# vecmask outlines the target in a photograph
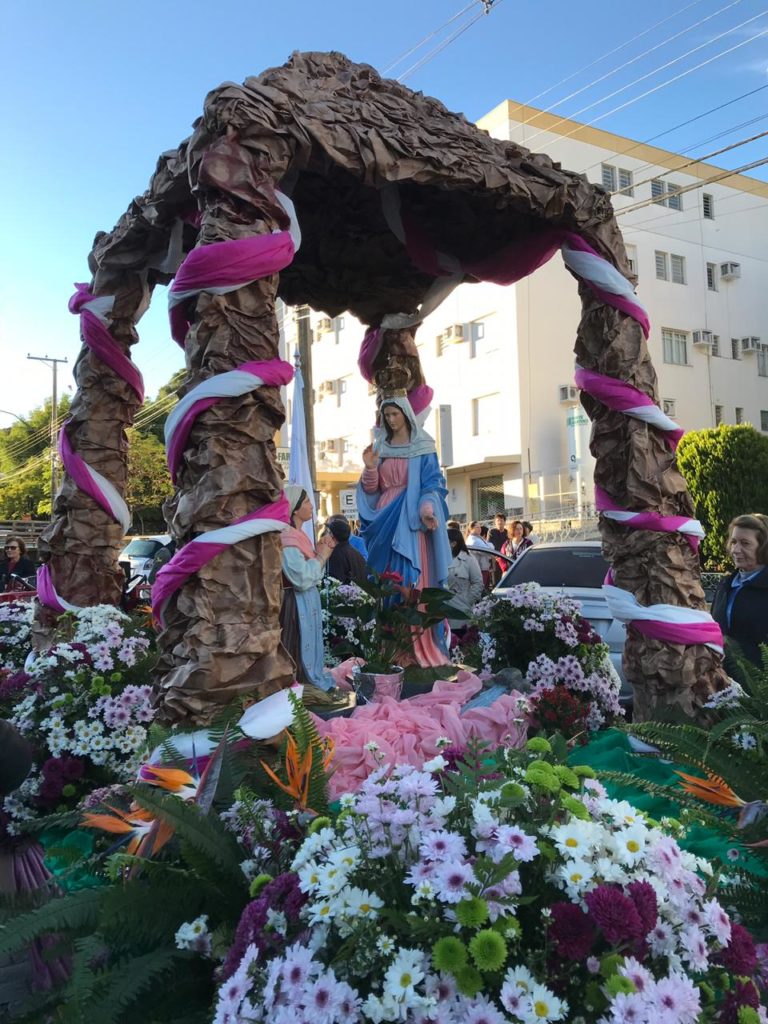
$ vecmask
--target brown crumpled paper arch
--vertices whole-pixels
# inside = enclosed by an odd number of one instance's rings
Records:
[[[201,293],[186,343],[187,377],[181,393],[243,361],[269,359],[279,355],[275,300],[308,305],[331,316],[347,311],[375,326],[386,313],[415,312],[434,278],[416,268],[383,219],[380,189],[396,183],[403,200],[437,248],[471,263],[547,227],[576,231],[627,277],[632,277],[609,198],[600,187],[513,143],[495,140],[436,100],[412,91],[337,53],[295,53],[286,65],[211,91],[191,137],[161,158],[147,191],[133,202],[111,233],[97,235],[90,258],[94,294],[117,294],[111,331],[127,351],[136,340],[135,321],[157,283],[168,283],[176,269],[167,262],[175,225],[183,221],[182,254],[196,246],[284,227],[284,215],[273,194],[277,184],[294,198],[303,239],[295,259],[279,276],[258,281],[223,296]],[[170,599],[156,694],[165,721],[207,722],[218,707],[239,696],[264,696],[292,681],[292,667],[279,641],[280,551],[277,535],[266,535],[228,549]],[[220,402],[198,417],[188,441],[175,495],[165,511],[179,545],[278,497],[282,482],[272,440],[284,417],[278,391],[262,387],[248,396]],[[691,517],[692,503],[673,456],[653,428],[609,410],[585,395],[582,403],[592,419],[596,482],[624,507]],[[54,520],[45,538],[58,591],[75,605],[117,600],[119,528],[67,479],[55,503]],[[605,520],[600,527],[617,583],[642,602],[706,608],[697,557],[680,535],[633,531]],[[672,703],[694,713],[725,680],[718,656],[706,647],[661,644],[629,629],[625,661],[641,719]],[[126,467],[125,429],[137,411],[127,388],[85,349],[78,360],[71,443],[124,494]],[[579,283],[583,310],[575,347],[580,365],[627,381],[657,399],[656,377],[641,329],[635,321],[601,303]],[[383,349],[410,343],[410,335],[386,331]]]

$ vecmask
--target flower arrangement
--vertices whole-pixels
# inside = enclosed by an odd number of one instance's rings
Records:
[[[222,971],[213,1024],[259,1021],[281,1024],[310,1020],[331,1024],[408,1021],[418,1024],[503,1024],[566,1021],[576,1024],[691,1024],[768,1021],[753,975],[757,961],[754,942],[744,927],[732,922],[716,898],[717,882],[709,863],[682,851],[668,826],[651,823],[627,802],[610,799],[588,769],[563,764],[564,743],[535,737],[524,751],[470,752],[451,770],[441,755],[422,768],[379,766],[355,795],[344,796],[337,819],[316,818],[287,871],[252,886],[257,896],[244,912]]]
[[[0,688],[10,674],[23,666],[31,644],[31,629],[34,611],[34,607],[30,602],[15,602],[0,603]]]
[[[353,657],[362,659],[362,671],[383,674],[408,659],[413,646],[414,633],[423,631],[437,625],[450,616],[456,618],[458,613],[450,606],[451,592],[438,588],[417,589],[403,585],[403,577],[389,570],[379,574],[371,570],[369,579],[364,586],[339,584],[335,581],[326,581],[322,591],[327,648],[336,660]]]
[[[20,788],[3,800],[1,821],[11,835],[18,834],[26,820],[72,807],[93,788],[128,781],[135,776],[154,713],[150,703],[151,687],[145,683],[154,660],[150,636],[136,627],[128,615],[111,606],[98,606],[61,617],[54,642],[48,650],[25,658],[21,669],[18,649],[30,623],[19,613],[10,632],[0,635],[0,652],[7,667],[0,683],[0,716],[9,720],[31,741],[36,752],[34,768]]]
[[[529,694],[533,723],[548,732],[558,731],[569,737],[605,726],[624,713],[619,700],[620,682],[610,662],[608,647],[580,612],[578,602],[567,597],[547,595],[535,582],[511,588],[503,597],[488,596],[473,608],[474,631],[469,634],[470,643],[457,647],[457,655],[466,663],[490,672],[509,666],[519,668],[532,688]]]

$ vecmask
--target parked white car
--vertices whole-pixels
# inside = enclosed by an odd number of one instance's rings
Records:
[[[130,562],[130,576],[142,575],[146,577],[148,574],[155,556],[160,549],[170,544],[172,538],[169,534],[163,535],[139,536],[125,539],[130,541],[119,556],[119,563]]]
[[[503,598],[505,590],[523,583],[534,582],[539,584],[543,590],[554,595],[562,595],[577,600],[581,605],[581,612],[609,647],[611,660],[621,680],[621,701],[628,704],[632,698],[632,690],[622,671],[622,658],[626,635],[626,626],[611,615],[601,587],[609,567],[602,553],[600,541],[571,541],[554,543],[539,543],[529,548],[514,561],[492,593]]]

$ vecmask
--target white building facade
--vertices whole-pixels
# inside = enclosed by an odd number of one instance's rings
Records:
[[[507,101],[478,122],[490,134],[544,153],[613,193],[613,203],[637,279],[637,293],[651,317],[650,352],[657,372],[663,409],[688,430],[728,423],[749,423],[768,433],[768,184],[656,148]],[[460,518],[488,518],[499,510],[537,520],[560,516],[588,519],[593,509],[592,459],[588,449],[589,423],[573,386],[573,345],[581,310],[576,284],[558,257],[516,286],[461,285],[420,327],[416,338],[425,375],[436,394],[426,429],[436,437],[447,477],[449,511]],[[300,330],[311,330],[316,466],[321,515],[336,511],[359,476],[374,417],[374,398],[356,366],[365,327],[348,315],[331,319],[305,309],[285,312],[283,332],[288,352],[293,352]]]

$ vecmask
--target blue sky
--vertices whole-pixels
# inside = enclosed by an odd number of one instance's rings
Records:
[[[186,137],[208,91],[225,80],[239,81],[286,60],[292,50],[338,50],[385,71],[399,57],[468,6],[470,0],[390,0],[386,3],[237,0],[159,0],[114,4],[92,0],[5,0],[0,17],[0,110],[4,143],[0,160],[0,337],[2,352],[0,408],[23,415],[50,395],[50,370],[26,359],[26,354],[77,357],[77,321],[65,309],[74,281],[89,280],[86,259],[96,231],[111,229],[134,195],[144,191],[158,155]],[[762,0],[673,0],[667,5],[647,5],[618,0],[585,0],[581,3],[496,0],[490,14],[468,24],[483,6],[478,1],[387,73],[397,78],[463,26],[463,33],[406,78],[406,84],[436,97],[475,120],[506,98],[533,103],[568,117],[595,103],[576,118],[637,140],[647,139],[734,97],[768,84],[768,33],[768,10]],[[768,113],[767,89],[660,138],[658,145],[699,156],[768,128],[768,119],[735,128]],[[134,351],[151,396],[181,364],[180,351],[167,333],[164,290],[158,288],[152,308],[139,325],[141,341]],[[768,155],[768,138],[719,157],[714,163],[730,169]],[[641,99],[634,98],[706,60],[708,64]],[[707,144],[703,141],[729,129],[733,132]],[[0,413],[0,428],[13,419]],[[62,385],[73,383],[64,367]],[[766,179],[765,166],[751,173]],[[600,117],[630,100],[622,110]]]

